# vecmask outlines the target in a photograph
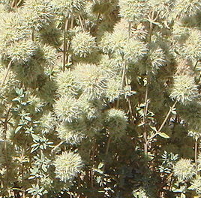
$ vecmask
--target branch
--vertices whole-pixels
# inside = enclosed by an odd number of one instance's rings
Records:
[[[156,133],[152,135],[149,139],[150,142],[158,133],[160,133],[165,124],[171,113],[177,103],[177,101],[175,101],[175,102],[172,106],[171,108],[170,106],[170,109],[167,114],[163,122],[160,127],[156,132]]]
[[[172,107],[170,107],[170,109],[165,118],[163,122],[157,132],[158,133],[161,131],[165,124],[170,114],[174,108],[177,103],[177,102],[176,100]]]
[[[12,60],[11,60],[8,65],[7,69],[6,74],[1,84],[1,88],[3,86],[5,82],[11,67]]]
[[[66,55],[67,48],[66,44],[67,46],[66,41],[66,33],[68,29],[68,24],[69,20],[67,17],[65,20],[65,25],[63,33],[64,38],[63,49],[63,71],[65,71],[66,59]]]
[[[65,141],[61,141],[59,144],[54,147],[51,151],[51,153],[54,153],[57,148],[62,145]]]

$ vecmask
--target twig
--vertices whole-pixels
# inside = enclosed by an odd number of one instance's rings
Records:
[[[154,19],[154,11],[152,11],[151,14],[151,19],[149,32],[149,36],[148,41],[151,42],[151,38],[153,29],[153,25],[152,21],[157,19]]]
[[[54,151],[66,141],[63,141],[61,142],[57,145],[51,150],[51,153],[56,152]]]
[[[126,74],[126,64],[124,60],[123,63],[122,73],[121,86],[122,90],[124,87],[125,78]],[[118,98],[116,106],[117,109],[119,106],[120,99]],[[123,56],[122,59],[123,61]]]
[[[80,14],[79,16],[79,20],[83,31],[85,31],[85,30]]]
[[[19,0],[16,6],[18,7],[23,1],[24,0]]]
[[[106,158],[108,155],[109,149],[112,137],[110,136],[109,136],[106,147],[105,156]],[[104,173],[105,171],[106,163],[105,163],[102,170],[103,170]]]
[[[148,109],[148,103],[149,105],[148,100],[148,82],[146,85],[145,100],[145,106],[143,118],[144,128],[143,139],[144,137],[144,152],[146,156],[148,152],[148,141],[147,137],[146,124],[146,120]]]
[[[129,39],[131,36],[131,21],[129,21]]]
[[[92,166],[93,168],[95,157],[95,153],[96,145],[96,141],[94,138],[94,143],[92,149],[92,154],[91,158],[92,162]],[[91,170],[91,188],[95,187],[94,186],[93,182],[94,172],[92,167]]]
[[[14,8],[17,2],[15,1],[17,0],[13,0],[11,6],[12,7]]]
[[[66,42],[66,33],[68,29],[68,24],[69,20],[67,17],[65,20],[65,24],[63,34],[64,38],[63,49],[63,71],[65,71],[66,61],[66,47],[67,49]]]
[[[200,60],[197,60],[193,69],[195,71],[196,68],[199,61]]]
[[[197,167],[197,163],[198,149],[198,138],[196,138],[195,141],[195,154],[194,152],[195,156],[194,155],[195,158],[195,163]]]
[[[111,142],[112,137],[110,135],[107,142],[107,143],[105,155],[107,156],[109,151],[109,147]]]
[[[177,102],[176,100],[172,107],[170,107],[170,109],[167,114],[163,122],[159,128],[156,132],[156,133],[152,135],[149,139],[150,142],[158,133],[160,133],[165,124],[171,113],[177,103]]]
[[[7,69],[6,74],[1,84],[1,88],[3,86],[5,82],[11,67],[12,61],[13,60],[11,60],[8,65]]]
[[[5,178],[6,189],[8,186],[8,166],[9,168],[8,160],[8,156],[7,141],[7,132],[6,134],[8,127],[7,125],[8,121],[8,117],[12,107],[12,105],[11,105],[8,110],[5,117],[4,126],[4,132],[3,130],[4,134],[3,133],[4,138],[3,136],[4,142],[5,157],[6,165],[6,180]]]
[[[165,118],[163,122],[157,132],[159,133],[161,131],[165,124],[170,114],[174,108],[177,103],[177,102],[176,100],[172,107],[170,107],[170,109]]]

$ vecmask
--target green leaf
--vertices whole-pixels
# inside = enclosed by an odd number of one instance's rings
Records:
[[[38,142],[40,139],[41,138],[37,135],[33,134],[31,134],[33,139]]]
[[[157,131],[156,127],[150,126],[151,129],[153,129],[153,131],[157,132]]]
[[[177,114],[176,109],[177,108],[173,108],[171,112],[174,116],[175,115]]]
[[[25,116],[24,119],[28,121],[31,121],[31,117]]]
[[[168,139],[166,138],[170,138],[166,133],[162,132],[158,132],[157,134],[162,137]]]
[[[11,101],[16,102],[20,102],[20,98],[16,97],[18,98],[15,98]]]
[[[47,172],[46,164],[45,166],[43,163],[42,168],[42,170],[45,172]]]
[[[15,133],[18,133],[22,127],[23,126],[18,126],[15,131]]]
[[[99,169],[103,168],[104,164],[105,163],[100,162],[102,163],[99,163],[98,168]]]

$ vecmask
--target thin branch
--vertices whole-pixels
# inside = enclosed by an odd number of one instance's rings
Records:
[[[54,147],[51,151],[51,153],[54,153],[56,149],[62,145],[65,141],[61,141],[59,144]]]
[[[148,83],[146,84],[145,99],[145,107],[143,116],[144,130],[143,136],[144,140],[144,152],[146,156],[148,152],[148,141],[147,137],[146,124],[146,120],[148,109],[148,103],[149,105],[148,98]]]
[[[177,102],[176,100],[172,107],[170,107],[170,109],[167,114],[163,122],[157,132],[158,133],[161,131],[164,126],[172,111],[175,107],[175,106],[177,103]]]
[[[131,36],[131,21],[129,21],[129,39]]]
[[[107,158],[109,151],[109,149],[112,138],[113,137],[109,136],[106,147],[105,155]],[[104,164],[103,169],[103,173],[105,170],[106,164]]]
[[[7,127],[9,114],[10,112],[12,107],[12,103],[8,110],[5,117],[4,126],[3,136],[4,144],[5,157],[6,165],[6,172],[5,185],[7,189],[8,185],[8,174],[9,168],[8,159],[8,155],[7,140],[7,135],[8,125]]]
[[[94,142],[92,148],[92,154],[91,159],[92,163],[91,174],[91,178],[90,176],[91,180],[90,178],[91,182],[91,188],[95,187],[94,186],[94,174],[93,167],[95,159],[95,155],[96,145],[96,140],[94,137]]]
[[[11,4],[11,8],[12,6],[14,8],[17,2],[15,1],[17,0],[13,0]]]
[[[148,41],[151,42],[151,38],[153,29],[153,25],[152,21],[157,19],[154,19],[154,11],[152,11],[151,14],[151,16],[150,20],[151,18],[150,25],[149,34]]]
[[[193,69],[195,71],[196,68],[199,61],[200,60],[197,60]]]
[[[156,132],[156,133],[152,135],[149,139],[150,142],[158,133],[160,133],[166,122],[170,115],[172,111],[175,107],[175,106],[177,103],[177,101],[175,101],[175,102],[170,108],[170,109],[167,114],[163,122],[159,128]]]
[[[20,5],[23,1],[24,0],[19,0],[16,6],[19,7]]]
[[[122,73],[121,86],[122,90],[124,88],[126,73],[126,64],[124,60],[123,62],[123,56],[122,58],[123,64]],[[120,107],[119,106],[120,99],[118,97],[116,108]]]
[[[109,136],[107,143],[105,155],[107,156],[108,154],[110,145],[112,138],[113,137]]]
[[[195,141],[195,154],[194,152],[195,162],[195,163],[197,167],[197,163],[198,151],[198,138],[196,138]]]
[[[12,61],[13,60],[11,60],[8,65],[7,69],[6,74],[1,84],[1,88],[3,86],[9,73],[11,67]]]
[[[67,46],[66,39],[66,33],[68,29],[68,24],[69,20],[67,17],[65,20],[65,24],[63,34],[64,38],[63,49],[63,71],[65,71],[66,61],[66,55],[67,48],[66,44]]]
[[[148,111],[148,107],[149,103],[148,98],[148,82],[146,86],[145,97],[145,102],[144,100],[145,106],[143,118],[143,123],[147,122],[146,121],[146,119]]]
[[[85,31],[85,30],[80,14],[79,16],[79,20],[83,31]]]
[[[126,69],[126,64],[124,60],[123,70],[122,75],[122,87],[121,88],[123,89],[125,83]]]

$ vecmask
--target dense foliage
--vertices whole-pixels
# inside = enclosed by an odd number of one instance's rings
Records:
[[[0,114],[0,197],[49,197],[101,198],[105,197],[124,198],[191,197],[201,196],[201,156],[200,152],[201,106],[200,96],[201,86],[201,0],[2,0],[0,4]]]

